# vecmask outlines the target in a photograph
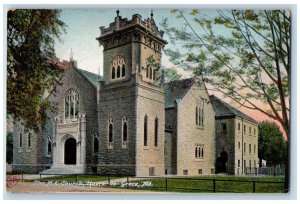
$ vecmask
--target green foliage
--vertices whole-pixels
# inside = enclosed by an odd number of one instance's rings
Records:
[[[175,16],[181,16],[177,25],[168,25],[168,19],[164,19],[162,26],[169,37],[173,48],[166,49],[166,53],[174,64],[179,66],[197,76],[202,76],[205,82],[211,84],[213,89],[222,93],[240,105],[252,109],[256,109],[275,120],[279,121],[287,135],[289,131],[289,103],[290,55],[290,36],[291,32],[290,17],[289,11],[283,10],[218,10],[213,12],[201,11],[196,9],[188,11],[176,9],[171,11]],[[264,103],[260,106],[256,101],[260,101]],[[270,107],[266,110],[266,104]],[[182,49],[177,48],[181,46]]]
[[[267,165],[269,166],[273,166],[281,164],[285,164],[285,163],[287,156],[286,154],[287,150],[286,151],[287,147],[286,141],[284,141],[283,136],[278,126],[274,123],[267,122],[263,122],[259,124],[259,139],[258,148],[259,158],[261,158],[267,161]]]
[[[182,75],[177,73],[177,70],[173,67],[171,68],[165,69],[165,77],[167,82],[179,80],[180,79]]]
[[[53,110],[53,108],[43,96],[45,90],[49,90],[56,82],[59,72],[48,60],[55,56],[54,51],[54,39],[59,37],[64,30],[65,24],[59,20],[60,10],[17,9],[8,11],[7,18],[7,113],[15,120],[22,121],[25,126],[36,131],[43,125],[46,117],[45,112],[47,109]]]

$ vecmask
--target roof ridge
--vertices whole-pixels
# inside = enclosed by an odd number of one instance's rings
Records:
[[[86,74],[92,74],[94,78],[95,77],[101,77],[101,75],[96,74],[92,72],[90,72],[86,70],[81,69],[76,67],[72,67],[89,82],[95,87],[97,86],[97,81],[96,83],[92,81],[93,80],[89,78]]]
[[[234,107],[230,105],[224,101],[214,95],[210,95],[210,97],[214,97],[216,101],[217,100],[218,101],[225,106],[225,108],[229,110],[233,115],[238,116],[250,121],[251,122],[253,122],[257,123],[257,121],[251,117]],[[213,104],[213,101],[212,102]]]

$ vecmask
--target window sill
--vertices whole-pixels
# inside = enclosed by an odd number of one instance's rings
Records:
[[[198,125],[194,126],[198,129],[204,130],[204,126],[196,126]]]
[[[145,150],[149,150],[149,147],[147,146],[143,146],[144,151]]]
[[[198,162],[204,162],[207,161],[203,158],[195,158],[195,161]]]

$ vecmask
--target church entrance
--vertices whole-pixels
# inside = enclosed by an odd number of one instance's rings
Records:
[[[64,163],[68,165],[69,163],[69,165],[76,164],[76,140],[74,138],[70,138],[65,141],[64,150],[65,150],[64,153]]]

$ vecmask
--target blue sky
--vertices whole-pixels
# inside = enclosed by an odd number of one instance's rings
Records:
[[[57,57],[67,60],[70,58],[71,48],[72,50],[74,59],[77,60],[78,67],[98,74],[98,69],[100,68],[102,74],[102,66],[103,62],[102,49],[96,40],[96,39],[100,34],[99,26],[109,27],[109,23],[113,22],[116,15],[116,9],[63,9],[61,15],[61,20],[65,22],[67,26],[66,30],[67,32],[61,36],[61,41],[56,41],[55,45],[55,49]],[[154,18],[158,27],[160,27],[160,22],[167,17],[171,20],[169,21],[179,23],[178,19],[175,19],[175,15],[170,13],[170,10],[162,9],[153,9]],[[141,15],[143,19],[150,17],[151,9],[140,9],[137,8],[133,9],[120,9],[120,15],[129,19],[131,19],[132,15],[137,13]],[[162,56],[162,65],[168,67],[173,65],[168,61],[166,56]],[[165,37],[167,39],[166,34]]]

